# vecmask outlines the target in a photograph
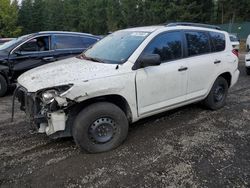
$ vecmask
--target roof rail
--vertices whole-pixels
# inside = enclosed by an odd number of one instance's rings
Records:
[[[221,28],[219,26],[206,24],[197,23],[187,22],[176,22],[174,23],[170,23],[166,25],[167,27],[178,26],[186,26],[201,27],[208,28],[212,29],[221,30]]]

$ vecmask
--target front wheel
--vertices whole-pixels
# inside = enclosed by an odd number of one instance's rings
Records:
[[[0,74],[0,97],[2,97],[6,94],[8,85],[7,86],[7,82],[5,78]]]
[[[218,77],[214,83],[212,88],[206,99],[204,101],[205,105],[210,109],[212,110],[216,110],[222,108],[224,106],[225,106],[227,94],[228,94],[228,82],[222,77]]]
[[[96,153],[108,151],[113,149],[117,147],[124,141],[127,136],[128,132],[128,122],[127,118],[122,110],[117,106],[111,103],[105,102],[100,102],[88,106],[81,111],[76,118],[74,122],[72,133],[75,141],[77,145],[78,145],[84,150],[90,153]]]

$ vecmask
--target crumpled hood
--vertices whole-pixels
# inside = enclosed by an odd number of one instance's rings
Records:
[[[21,75],[18,79],[18,83],[22,86],[26,88],[30,92],[35,92],[39,90],[56,86],[71,84],[73,84],[76,82],[81,82],[89,80],[101,78],[114,75],[119,74],[120,71],[115,69],[117,65],[111,64],[106,64],[94,62],[86,60],[79,59],[74,57],[60,61],[48,64],[31,70]]]

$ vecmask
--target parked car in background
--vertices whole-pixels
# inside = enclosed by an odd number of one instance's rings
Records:
[[[0,46],[0,97],[5,95],[9,86],[16,82],[18,76],[26,71],[39,66],[53,62],[59,60],[75,56],[79,54],[99,40],[100,40],[100,37],[89,34],[84,33],[68,32],[48,32],[42,32],[25,35],[7,42]]]
[[[187,23],[175,23],[169,25],[133,28],[118,31],[109,35],[79,56],[36,68],[25,73],[18,78],[18,87],[16,93],[21,104],[21,108],[25,111],[28,119],[36,125],[39,132],[44,133],[54,138],[72,136],[77,144],[83,149],[91,153],[108,151],[120,145],[127,136],[129,123],[135,122],[143,118],[198,101],[203,101],[206,106],[213,110],[221,108],[225,105],[228,89],[236,83],[239,77],[238,62],[238,57],[234,54],[228,33],[220,30],[215,26]]]
[[[230,35],[230,40],[232,44],[233,48],[233,49],[238,50],[240,49],[240,41],[238,37],[234,34],[230,34],[229,37]]]
[[[14,39],[15,38],[0,38],[0,46],[7,42],[8,42]]]
[[[246,51],[249,52],[250,50],[250,34],[249,34],[246,41]]]
[[[247,53],[245,56],[245,67],[247,75],[250,75],[250,53]]]

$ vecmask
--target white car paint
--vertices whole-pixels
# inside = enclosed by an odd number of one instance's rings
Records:
[[[233,49],[238,50],[240,49],[240,44],[239,40],[237,36],[233,34],[230,34],[230,37],[231,43],[233,47]]]
[[[250,34],[249,34],[246,41],[246,48],[249,53],[250,47]]]
[[[28,92],[33,93],[57,86],[68,84],[74,84],[71,88],[56,99],[60,105],[66,99],[72,100],[78,103],[95,97],[109,95],[118,95],[123,97],[127,102],[130,108],[133,122],[146,117],[171,109],[205,99],[217,77],[222,73],[229,72],[232,76],[230,88],[237,82],[239,76],[238,65],[238,58],[232,52],[232,46],[227,32],[211,29],[187,26],[166,27],[162,26],[154,26],[152,27],[129,28],[127,31],[140,31],[151,32],[149,36],[145,39],[124,64],[120,65],[98,63],[86,60],[75,58],[67,59],[51,64],[39,67],[35,69],[28,71],[18,78],[18,83],[22,86],[26,88]],[[186,58],[162,64],[158,66],[153,66],[135,70],[132,69],[139,56],[152,39],[157,35],[172,30],[189,30],[214,31],[222,33],[226,36],[226,46],[225,51]],[[56,121],[49,123],[50,129],[45,131],[48,135],[55,133],[50,130],[62,130],[65,126],[58,125]],[[183,72],[178,72],[178,69],[185,66],[189,69]],[[53,117],[60,117],[59,122],[68,114],[60,115]],[[221,61],[221,64],[214,64],[215,61]]]
[[[249,53],[245,55],[245,64],[246,68],[250,68],[250,53]]]

